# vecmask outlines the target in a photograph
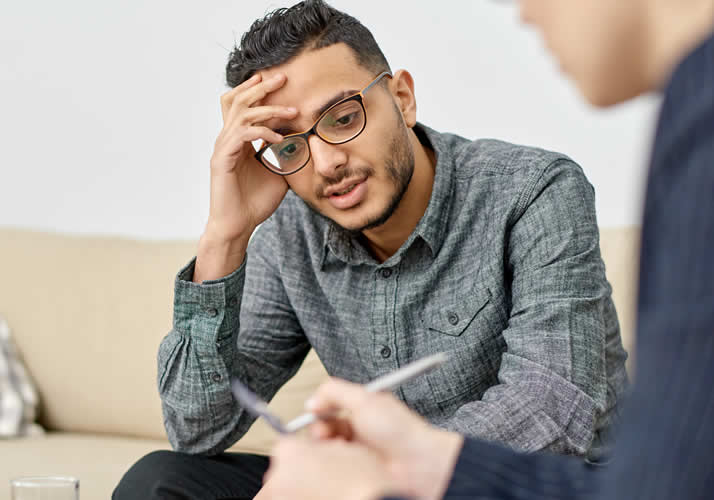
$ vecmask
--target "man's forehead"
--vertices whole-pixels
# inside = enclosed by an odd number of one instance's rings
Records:
[[[369,82],[370,74],[363,66],[359,65],[351,50],[345,44],[336,44],[325,48],[305,51],[289,61],[281,65],[260,71],[264,80],[280,73],[284,74],[287,78],[283,87],[268,95],[260,104],[267,105],[279,105],[296,107],[302,113],[317,109],[339,92],[352,90],[358,91]]]

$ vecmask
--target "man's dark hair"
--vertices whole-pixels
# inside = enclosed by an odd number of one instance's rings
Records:
[[[330,6],[321,0],[305,0],[291,7],[276,9],[262,18],[255,21],[231,53],[226,68],[226,78],[228,86],[235,87],[251,77],[256,71],[276,66],[286,62],[306,49],[319,49],[338,43],[344,43],[351,48],[359,64],[376,74],[390,69],[385,57],[369,30],[356,19]]]

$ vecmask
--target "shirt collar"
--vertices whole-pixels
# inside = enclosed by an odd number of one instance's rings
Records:
[[[454,158],[441,134],[418,122],[413,129],[421,143],[434,151],[436,162],[434,181],[431,196],[426,210],[415,229],[395,255],[389,258],[384,265],[394,265],[400,260],[402,255],[414,242],[419,237],[427,244],[433,256],[437,255],[443,243],[448,226],[451,203],[453,192]],[[374,265],[376,261],[363,246],[359,239],[327,218],[324,234],[324,251],[321,261],[322,267],[329,258],[331,254],[338,259],[350,265],[370,264]]]

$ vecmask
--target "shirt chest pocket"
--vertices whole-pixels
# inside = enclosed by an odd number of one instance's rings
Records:
[[[424,330],[424,343],[421,347],[429,352],[445,352],[450,359],[440,367],[426,375],[433,400],[441,409],[443,416],[448,416],[462,404],[479,399],[488,388],[498,383],[497,378],[501,355],[506,345],[500,334],[505,326],[505,320],[488,287],[474,287],[469,290],[453,290],[449,294],[432,301],[422,312],[421,319]]]
[[[431,331],[455,337],[461,336],[481,310],[485,308],[491,299],[491,291],[487,288],[482,288],[468,293],[456,291],[451,295],[438,300],[432,305],[424,309],[421,314],[421,320],[424,327]]]

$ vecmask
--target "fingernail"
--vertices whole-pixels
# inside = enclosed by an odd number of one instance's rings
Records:
[[[293,113],[291,112],[295,112],[298,110],[294,107],[289,107],[288,106],[287,111]]]
[[[309,411],[311,411],[315,409],[316,403],[315,399],[312,397],[305,402],[305,409]]]

